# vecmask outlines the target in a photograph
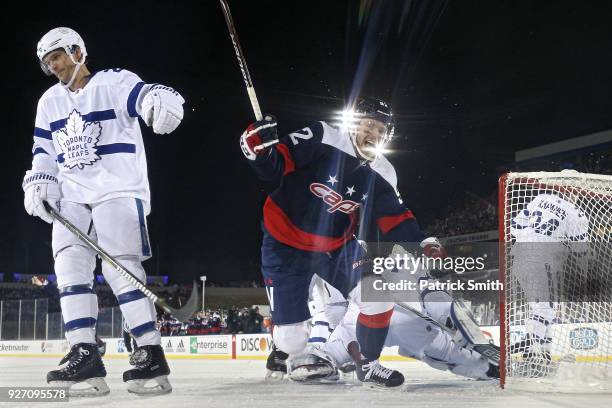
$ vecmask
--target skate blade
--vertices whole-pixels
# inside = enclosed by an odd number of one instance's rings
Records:
[[[267,370],[265,377],[265,381],[274,382],[278,382],[282,381],[285,375],[286,374],[281,371],[277,371]]]
[[[160,376],[150,379],[145,379],[131,380],[126,382],[128,392],[131,393],[143,396],[151,396],[167,394],[171,392],[172,388],[171,384],[167,381],[167,376]],[[150,382],[154,382],[155,384],[151,386],[146,385]]]
[[[289,375],[289,379],[294,382],[309,383],[324,383],[337,382],[339,378],[338,374],[331,367],[323,367],[301,366],[293,369]]]
[[[103,396],[109,394],[110,390],[103,377],[96,377],[80,382],[58,381],[52,381],[48,383],[55,387],[64,387],[68,388],[68,393],[69,397],[94,397]]]
[[[384,392],[401,390],[403,388],[403,384],[391,387],[386,386],[372,382],[364,382],[358,381],[361,383],[362,387],[372,390],[377,391],[382,391]]]

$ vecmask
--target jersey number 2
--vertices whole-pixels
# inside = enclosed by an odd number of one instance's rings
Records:
[[[298,138],[299,139],[307,140],[312,138],[313,137],[313,133],[311,129],[310,128],[306,128],[297,131],[293,133],[289,134],[289,136],[295,146],[299,144]]]

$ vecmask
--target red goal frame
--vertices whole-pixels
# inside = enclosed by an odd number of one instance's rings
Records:
[[[506,348],[507,330],[506,321],[505,274],[505,232],[506,228],[505,221],[505,190],[508,173],[504,173],[498,180],[498,210],[499,262],[499,281],[502,282],[502,287],[499,293],[500,329],[500,360],[499,364],[500,374],[500,388],[505,389],[506,372]]]

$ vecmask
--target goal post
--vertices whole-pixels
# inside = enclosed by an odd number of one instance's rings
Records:
[[[507,173],[499,179],[498,212],[500,255],[500,281],[504,283],[504,288],[500,293],[500,384],[501,388],[559,392],[612,392],[612,176],[581,173],[571,170],[558,172]]]

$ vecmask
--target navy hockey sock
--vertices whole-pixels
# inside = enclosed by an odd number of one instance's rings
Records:
[[[370,361],[378,359],[384,345],[388,331],[393,310],[382,313],[373,315],[366,315],[360,312],[357,322],[356,335],[360,346],[360,350],[363,356]]]

